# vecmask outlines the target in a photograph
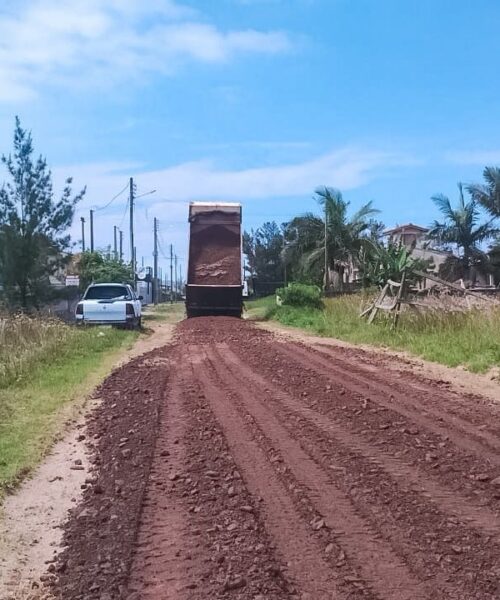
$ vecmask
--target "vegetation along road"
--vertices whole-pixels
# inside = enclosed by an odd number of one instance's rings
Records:
[[[490,399],[456,394],[448,385],[401,369],[385,369],[383,359],[356,349],[311,346],[283,339],[244,320],[205,317],[179,322],[173,341],[142,356],[115,371],[100,387],[101,404],[89,415],[86,436],[92,461],[82,502],[74,508],[64,531],[64,547],[48,578],[53,591],[66,600],[102,598],[194,600],[212,598],[265,599],[362,599],[409,600],[424,599],[483,600],[499,598],[500,510],[500,407]]]

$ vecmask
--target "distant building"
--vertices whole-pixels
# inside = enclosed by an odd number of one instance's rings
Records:
[[[454,255],[451,252],[439,250],[431,247],[431,242],[428,237],[429,229],[409,222],[408,224],[397,226],[384,232],[389,242],[397,245],[401,244],[410,250],[413,257],[429,261],[432,261],[430,270],[438,275],[440,267],[448,258]]]
[[[384,235],[388,237],[389,242],[396,244],[402,244],[409,249],[413,244],[417,245],[421,245],[426,239],[429,230],[430,229],[409,223],[404,225],[399,225],[391,229],[384,230]]]

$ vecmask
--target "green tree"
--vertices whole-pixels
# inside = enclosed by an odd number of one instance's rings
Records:
[[[41,156],[35,159],[31,133],[22,128],[19,118],[16,117],[13,147],[13,153],[1,158],[9,177],[0,190],[0,280],[7,303],[12,306],[20,306],[24,309],[34,306],[38,307],[50,294],[49,276],[57,271],[68,258],[64,253],[69,249],[70,239],[67,231],[72,221],[76,204],[83,197],[85,189],[73,197],[71,187],[71,178],[67,179],[61,197],[55,201],[54,196],[51,173],[47,166],[46,160]]]
[[[310,213],[303,215],[292,220],[287,227],[287,246],[286,253],[299,259],[302,271],[306,271],[310,269],[313,273],[322,272],[325,287],[329,287],[330,274],[333,275],[333,281],[335,289],[342,289],[345,269],[353,267],[361,247],[365,241],[373,222],[372,217],[379,211],[374,209],[371,202],[365,204],[350,217],[349,210],[350,203],[344,200],[340,191],[327,187],[322,187],[315,190],[316,198],[323,209],[323,214],[322,218]],[[326,236],[326,248],[327,272],[325,272],[325,234]]]
[[[467,190],[475,201],[485,208],[493,217],[500,217],[500,168],[494,167],[486,167],[483,172],[484,184],[471,184],[467,186]]]
[[[444,221],[434,221],[428,234],[444,249],[457,252],[458,256],[445,266],[445,270],[457,277],[463,277],[475,282],[477,270],[482,271],[488,271],[488,257],[482,246],[499,231],[493,226],[493,219],[483,223],[479,223],[480,217],[480,211],[479,206],[473,195],[467,201],[464,195],[464,188],[462,184],[458,184],[459,192],[459,198],[455,209],[451,204],[449,198],[441,194],[433,196],[432,199],[443,215]]]
[[[243,251],[247,256],[251,274],[260,280],[266,282],[279,282],[283,281],[284,275],[283,261],[282,254],[284,239],[282,230],[276,222],[266,222],[255,231],[245,232],[243,236]]]
[[[301,282],[307,284],[320,285],[322,281],[324,272],[324,264],[319,260],[311,261],[309,257],[311,250],[315,248],[318,244],[319,240],[324,239],[324,220],[309,212],[294,218],[289,222],[285,226],[284,262],[287,268],[287,272],[290,280]]]
[[[366,237],[374,243],[381,243],[384,236],[385,224],[381,221],[372,218],[368,221],[368,225],[366,233]]]
[[[243,252],[247,258],[247,264],[245,267],[248,272],[249,276],[254,276],[256,272],[255,255],[255,233],[253,229],[249,231],[244,231],[242,238],[242,246]]]
[[[427,271],[430,266],[431,260],[415,259],[412,255],[412,248],[408,248],[401,244],[390,243],[386,246],[368,238],[360,250],[358,263],[360,267],[361,278],[362,282],[365,287],[374,286],[382,287],[387,283],[389,279],[396,282],[400,282],[405,271],[407,283],[415,283],[419,278],[412,273],[411,269],[423,271]]]
[[[90,283],[128,283],[132,284],[130,264],[126,264],[112,257],[100,252],[84,252],[81,256],[78,266],[78,271],[80,279],[80,287],[83,292]]]

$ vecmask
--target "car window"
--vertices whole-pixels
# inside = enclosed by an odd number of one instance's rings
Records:
[[[101,300],[124,299],[130,299],[130,293],[126,286],[116,285],[103,285],[101,286],[93,286],[88,288],[84,298],[86,300]]]

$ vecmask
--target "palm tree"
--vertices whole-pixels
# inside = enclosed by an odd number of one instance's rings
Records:
[[[448,249],[458,250],[459,257],[453,261],[459,265],[459,274],[474,281],[476,268],[484,269],[488,260],[486,252],[482,249],[482,245],[494,236],[499,231],[493,225],[494,218],[485,223],[479,224],[480,212],[478,203],[472,194],[468,201],[464,197],[463,185],[459,183],[459,198],[457,207],[453,208],[448,197],[441,194],[433,196],[432,199],[443,215],[444,221],[440,222],[435,221],[430,229],[429,236],[435,239],[439,244]]]
[[[471,195],[473,199],[481,205],[494,217],[500,217],[500,168],[494,167],[486,167],[483,172],[483,177],[485,181],[485,184],[471,184],[467,186],[467,190]]]
[[[288,236],[287,253],[289,259],[292,255],[300,262],[305,269],[322,270],[325,289],[329,286],[328,271],[333,273],[335,286],[341,289],[345,270],[348,265],[352,265],[364,240],[364,235],[369,229],[371,217],[378,212],[370,202],[364,205],[352,216],[348,216],[349,203],[344,200],[340,191],[327,187],[322,187],[315,190],[316,198],[323,209],[323,219],[311,213],[307,213],[292,220],[287,226]]]

